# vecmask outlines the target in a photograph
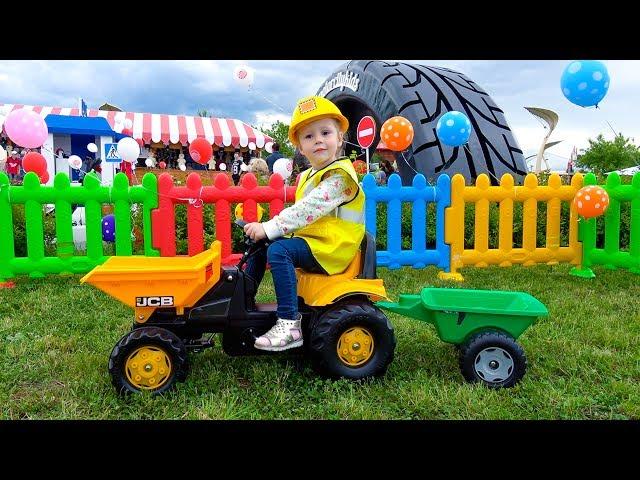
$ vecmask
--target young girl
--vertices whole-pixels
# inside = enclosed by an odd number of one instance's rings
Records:
[[[355,257],[365,233],[364,220],[364,193],[358,184],[357,175],[348,157],[337,157],[343,143],[343,137],[349,124],[335,104],[324,98],[315,96],[304,98],[298,102],[293,113],[288,138],[310,162],[311,167],[301,174],[295,196],[296,203],[285,209],[272,219],[263,223],[255,222],[247,224],[244,228],[246,234],[255,241],[267,238],[275,241],[268,247],[267,252],[252,257],[248,262],[246,272],[259,284],[263,277],[267,260],[270,264],[278,305],[277,310],[278,320],[270,330],[255,341],[254,347],[261,350],[278,351],[301,346],[303,342],[301,326],[301,317],[298,310],[296,267],[312,273],[336,274],[344,271]]]

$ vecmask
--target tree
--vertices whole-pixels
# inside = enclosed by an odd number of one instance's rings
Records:
[[[197,112],[197,116],[202,117],[212,117],[212,115],[207,111],[209,110],[204,109],[200,110],[200,108]]]
[[[263,129],[263,132],[273,138],[280,146],[280,151],[286,158],[293,158],[295,151],[295,149],[289,141],[288,136],[289,126],[281,121],[277,121],[267,129]],[[265,155],[270,155],[267,151]]]
[[[630,138],[626,138],[619,132],[613,141],[606,141],[601,133],[595,140],[589,139],[589,147],[578,156],[576,162],[576,167],[590,169],[597,174],[602,174],[611,171],[622,169],[640,164],[640,149],[632,143]]]

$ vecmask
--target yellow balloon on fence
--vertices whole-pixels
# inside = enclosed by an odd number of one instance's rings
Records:
[[[238,204],[235,209],[235,215],[236,219],[238,219],[242,220],[243,218],[243,204]],[[257,204],[257,221],[261,220],[264,214],[264,209],[259,205],[261,204]]]

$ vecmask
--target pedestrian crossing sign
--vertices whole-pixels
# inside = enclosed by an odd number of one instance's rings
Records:
[[[117,148],[117,143],[106,143],[104,147],[105,151],[105,161],[110,162],[120,163],[122,160],[118,153]]]

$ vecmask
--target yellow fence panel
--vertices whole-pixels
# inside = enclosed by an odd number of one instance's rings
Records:
[[[513,177],[508,174],[503,175],[498,186],[491,186],[489,178],[485,173],[478,176],[475,186],[466,186],[464,176],[457,174],[451,179],[451,206],[445,210],[445,242],[451,245],[451,260],[450,273],[440,272],[439,277],[445,279],[462,280],[462,276],[457,270],[465,266],[483,267],[490,265],[497,265],[505,267],[517,264],[528,266],[542,263],[551,264],[564,263],[579,264],[581,260],[581,245],[578,240],[578,219],[576,210],[571,204],[568,246],[560,246],[561,201],[571,203],[576,193],[583,185],[583,178],[581,174],[574,175],[570,185],[563,185],[559,174],[553,174],[549,177],[548,185],[539,185],[536,175],[528,173],[522,186],[515,186]],[[465,249],[464,237],[465,227],[465,204],[475,204],[474,235],[474,249]],[[523,230],[522,247],[513,248],[513,213],[515,203],[523,203]],[[489,248],[489,212],[491,203],[497,203],[499,207],[499,219],[498,248]],[[536,240],[538,202],[546,202],[547,209],[546,222],[546,239],[544,247],[537,247]]]

